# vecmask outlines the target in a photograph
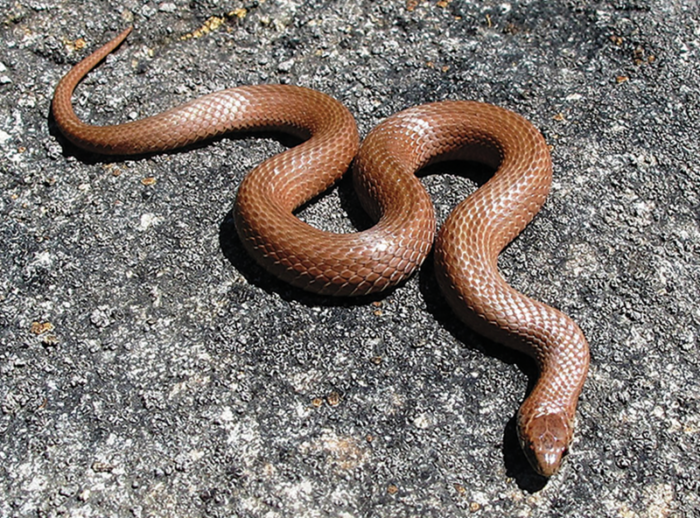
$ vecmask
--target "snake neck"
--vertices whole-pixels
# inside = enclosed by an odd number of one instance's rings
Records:
[[[540,372],[537,382],[519,410],[517,420],[517,430],[520,444],[533,469],[544,476],[549,477],[558,471],[564,456],[567,452],[573,437],[576,404],[587,374],[589,363],[588,345],[579,328],[568,317],[550,308],[560,318],[553,321],[561,325],[550,324],[540,338],[541,342],[534,348],[534,353]]]

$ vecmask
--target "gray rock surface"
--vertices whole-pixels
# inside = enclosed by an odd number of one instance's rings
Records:
[[[0,2],[0,352],[0,516],[444,517],[449,516],[683,517],[700,515],[700,228],[700,93],[700,14],[695,0],[652,0],[479,2],[464,0],[390,2],[194,1],[53,2],[21,0]],[[501,268],[515,287],[570,314],[588,335],[593,365],[579,407],[576,440],[561,472],[546,483],[528,468],[515,439],[513,417],[535,375],[531,362],[472,334],[454,319],[436,288],[430,263],[405,285],[372,300],[339,301],[308,295],[271,279],[245,255],[233,231],[231,211],[236,188],[249,169],[286,146],[277,140],[247,136],[225,139],[180,152],[119,161],[78,151],[59,136],[48,115],[53,88],[71,65],[131,23],[136,27],[128,41],[85,80],[73,99],[81,118],[100,125],[139,118],[212,91],[237,85],[282,82],[312,87],[337,97],[354,113],[363,134],[389,114],[410,106],[443,99],[474,99],[514,109],[539,127],[553,148],[556,181],[545,209],[501,257]],[[347,181],[300,212],[306,222],[345,232],[366,224]],[[441,219],[476,185],[458,167],[447,166],[423,176]]]

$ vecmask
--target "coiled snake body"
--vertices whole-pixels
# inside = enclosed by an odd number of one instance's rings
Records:
[[[432,203],[414,172],[438,160],[459,158],[483,162],[497,169],[494,177],[453,211],[437,236],[435,252],[437,278],[451,307],[465,323],[493,340],[518,349],[534,357],[540,370],[538,381],[518,412],[517,425],[520,442],[534,469],[546,477],[556,472],[571,441],[576,404],[588,370],[588,345],[578,326],[567,316],[512,289],[497,272],[497,255],[530,221],[545,201],[551,182],[551,159],[543,137],[528,121],[509,111],[485,103],[446,101],[411,108],[390,117],[371,131],[357,154],[359,139],[354,119],[344,106],[320,92],[287,85],[264,85],[233,88],[204,96],[154,116],[128,123],[99,127],[80,122],[73,110],[70,97],[79,81],[127,37],[129,28],[75,66],[57,85],[51,109],[60,131],[77,146],[96,153],[123,155],[149,153],[173,149],[232,131],[279,130],[307,138],[305,142],[265,161],[250,173],[239,187],[235,208],[236,227],[246,249],[267,271],[292,284],[317,293],[333,295],[360,295],[383,290],[410,276],[420,265],[431,248],[436,231]],[[354,184],[364,208],[376,219],[376,226],[354,234],[335,234],[315,229],[298,220],[291,212],[338,180],[354,160]]]

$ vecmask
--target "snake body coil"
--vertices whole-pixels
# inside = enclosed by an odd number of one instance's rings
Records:
[[[52,106],[55,121],[63,134],[78,147],[98,153],[122,155],[150,153],[174,149],[232,131],[280,130],[309,140],[263,162],[246,177],[238,191],[235,208],[236,227],[246,249],[267,271],[292,284],[317,293],[333,295],[359,295],[380,291],[410,276],[427,256],[435,236],[435,221],[432,203],[414,173],[424,166],[439,160],[459,158],[483,162],[497,169],[494,177],[456,208],[439,232],[435,250],[437,277],[451,307],[465,323],[491,339],[534,356],[541,376],[518,412],[518,433],[521,444],[533,467],[545,477],[554,474],[571,441],[576,404],[588,370],[588,345],[578,326],[567,316],[512,289],[497,272],[497,255],[531,220],[545,201],[551,182],[551,159],[544,139],[530,123],[510,111],[478,102],[450,101],[428,104],[405,110],[385,120],[369,133],[354,161],[354,183],[363,206],[376,219],[376,226],[354,234],[334,234],[310,227],[293,216],[294,210],[333,184],[347,169],[358,151],[359,139],[354,119],[341,103],[317,91],[286,85],[245,86],[212,93],[151,117],[123,124],[100,127],[82,123],[72,110],[71,95],[80,80],[127,37],[129,28],[75,66],[57,85]]]

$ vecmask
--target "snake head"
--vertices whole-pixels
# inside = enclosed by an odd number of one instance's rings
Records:
[[[557,472],[571,440],[573,431],[569,417],[563,412],[541,414],[525,419],[520,414],[518,421],[518,433],[521,446],[533,469],[542,476],[550,477]]]

